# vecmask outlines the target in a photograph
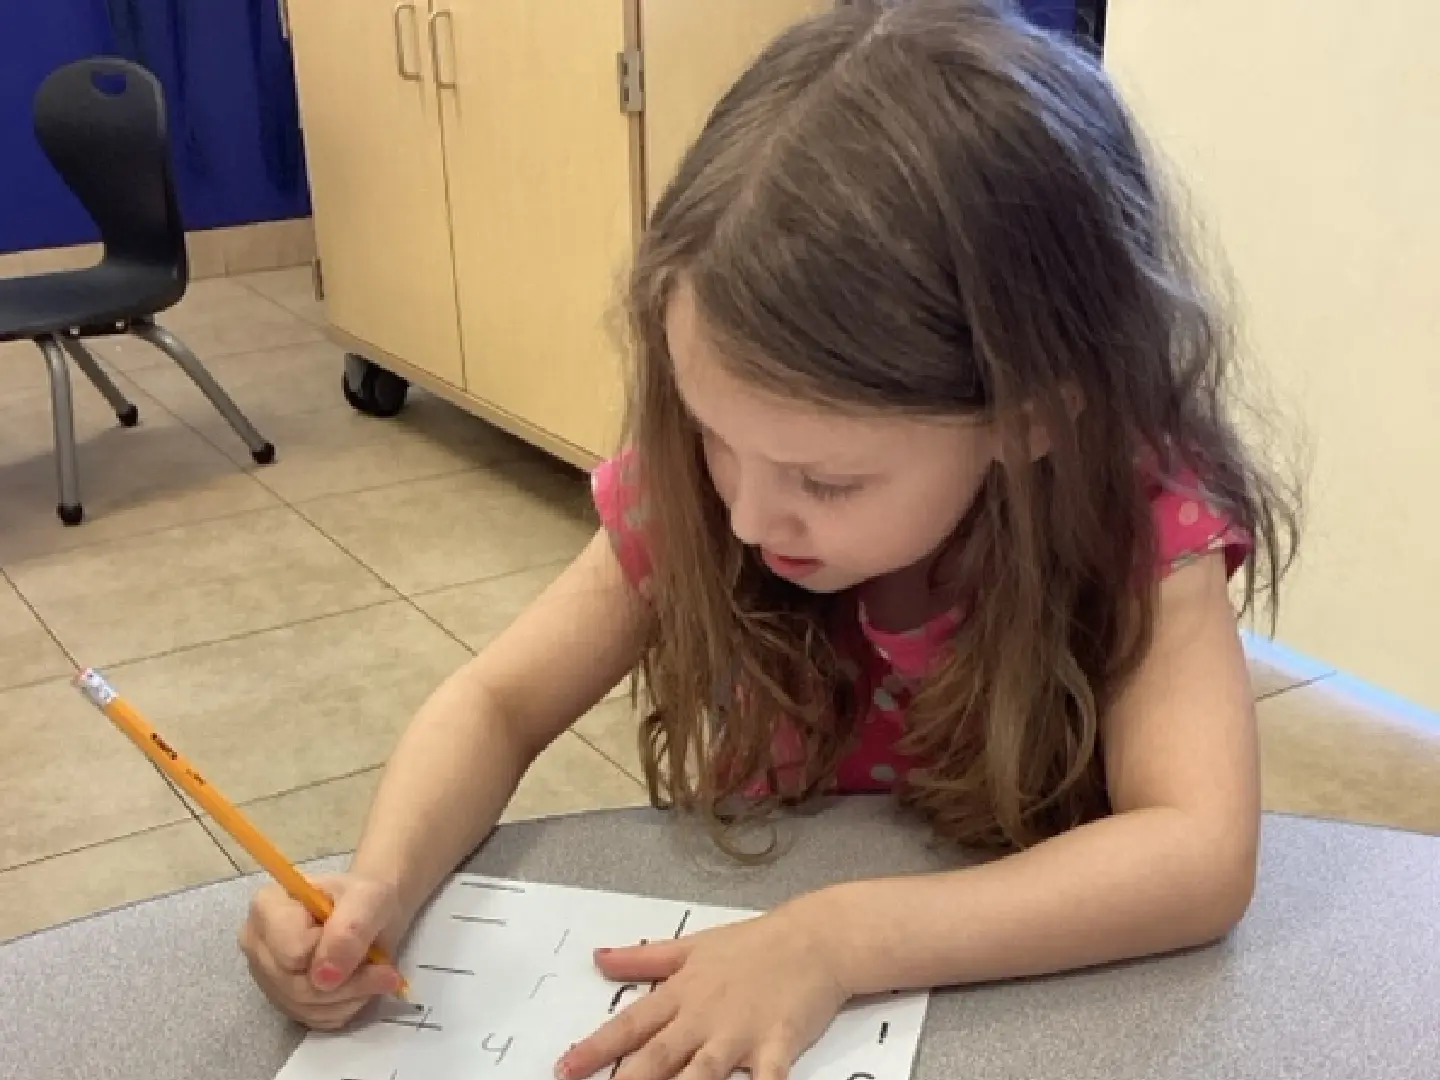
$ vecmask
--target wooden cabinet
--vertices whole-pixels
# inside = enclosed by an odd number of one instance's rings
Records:
[[[337,4],[330,0],[288,0],[289,25],[296,66],[318,250],[322,253],[326,307],[331,323],[368,348],[403,358],[450,387],[464,387],[453,265],[444,151],[436,83],[425,38],[423,5],[366,0]]]
[[[833,5],[812,0],[649,0],[642,4],[645,52],[646,106],[644,116],[645,152],[645,184],[647,209],[654,205],[715,103],[755,56],[779,33],[802,17]]]
[[[619,109],[616,57],[626,49],[624,0],[537,3],[533,0],[478,0],[453,3],[455,89],[441,96],[451,182],[451,212],[468,392],[580,448],[596,452],[613,442],[623,404],[620,359],[603,323],[633,239],[630,116]]]
[[[624,403],[623,365],[616,336],[623,278],[646,212],[725,87],[781,28],[830,3],[817,0],[424,0],[396,5],[390,0],[287,0],[306,146],[325,304],[332,335],[347,348],[576,464],[587,465],[615,449]],[[640,94],[622,97],[622,60],[641,75]]]

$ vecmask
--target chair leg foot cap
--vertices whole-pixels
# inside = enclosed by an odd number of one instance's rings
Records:
[[[57,508],[58,515],[63,524],[67,526],[76,526],[80,524],[83,518],[83,507],[79,504],[70,505],[60,504]]]
[[[131,404],[124,410],[117,413],[117,418],[122,426],[129,428],[135,427],[139,421],[139,413],[137,405]]]
[[[252,452],[252,457],[257,465],[270,465],[275,459],[276,453],[274,445],[267,442],[258,450]]]

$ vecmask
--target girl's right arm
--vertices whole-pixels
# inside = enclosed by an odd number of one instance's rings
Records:
[[[492,643],[443,682],[412,719],[386,766],[348,874],[324,884],[336,898],[335,913],[322,929],[273,885],[257,895],[240,939],[258,982],[276,1004],[295,1018],[321,1028],[345,1023],[369,998],[391,988],[394,973],[360,964],[375,938],[391,949],[434,891],[496,825],[522,777],[538,755],[635,667],[650,629],[650,610],[625,578],[607,534],[601,529],[577,559]]]
[[[351,871],[395,885],[403,914],[412,918],[437,887],[495,826],[524,774],[538,754],[616,686],[636,664],[648,625],[648,611],[623,575],[607,535],[599,531],[585,550],[496,640],[447,679],[416,714],[385,768]]]

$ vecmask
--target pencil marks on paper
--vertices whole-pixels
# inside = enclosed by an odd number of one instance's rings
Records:
[[[434,1032],[442,1032],[443,1026],[430,1020],[433,1011],[432,1007],[425,1007],[419,1015],[411,1017],[395,1016],[381,1016],[377,1022],[398,1027],[410,1028],[417,1031]]]
[[[628,983],[620,986],[614,993],[610,1002],[609,1011],[612,1015],[617,1011],[624,996],[628,993],[638,990],[638,984],[632,983]]]
[[[660,986],[656,981],[613,982],[601,976],[593,956],[597,948],[670,941],[700,930],[752,916],[755,912],[623,894],[460,875],[445,886],[412,928],[405,951],[396,959],[411,985],[413,1006],[387,1000],[374,1016],[342,1034],[311,1033],[301,1044],[276,1080],[523,1080],[549,1076],[563,1051]],[[791,1070],[791,1080],[908,1080],[926,1007],[926,995],[896,994],[851,1003]],[[616,1075],[620,1063],[600,1074]]]
[[[495,1065],[499,1065],[504,1059],[514,1041],[513,1035],[507,1039],[503,1045],[497,1048],[491,1045],[492,1040],[497,1039],[496,1035],[492,1034],[487,1036],[482,1044],[482,1048],[491,1053],[496,1055]]]

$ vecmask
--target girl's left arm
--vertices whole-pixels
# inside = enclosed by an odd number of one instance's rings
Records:
[[[971,983],[1052,973],[1209,943],[1231,931],[1247,909],[1255,884],[1260,814],[1257,735],[1249,673],[1228,592],[1223,557],[1216,553],[1176,571],[1161,584],[1154,644],[1133,680],[1100,723],[1113,814],[1005,858],[954,872],[856,881],[809,894],[789,906],[808,910],[804,923],[823,943],[840,981],[851,994]]]

